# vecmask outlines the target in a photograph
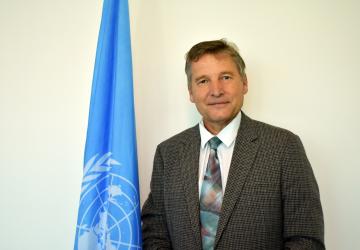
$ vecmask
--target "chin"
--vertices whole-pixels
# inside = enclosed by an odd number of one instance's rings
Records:
[[[233,116],[233,114],[229,112],[220,111],[220,112],[215,113],[212,115],[208,117],[212,118],[213,120],[222,121],[231,120]]]
[[[212,122],[212,123],[225,124],[229,122],[229,120],[230,122],[232,118],[229,116],[211,116],[213,117],[209,117],[208,120]]]

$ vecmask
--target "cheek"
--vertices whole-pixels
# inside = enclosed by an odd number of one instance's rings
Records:
[[[206,99],[206,92],[198,89],[195,91],[192,90],[191,93],[189,90],[189,95],[191,102],[196,103],[200,103],[205,101]]]
[[[237,91],[238,95],[242,96],[247,93],[247,85],[243,84],[242,84],[240,85],[239,85],[236,91]]]
[[[202,102],[201,101],[201,95],[200,97],[198,93],[192,93],[191,95],[190,93],[190,98],[191,102],[196,103]]]
[[[237,86],[228,91],[229,94],[232,95],[235,99],[239,99],[239,98],[241,99],[244,94],[244,88],[241,86]]]

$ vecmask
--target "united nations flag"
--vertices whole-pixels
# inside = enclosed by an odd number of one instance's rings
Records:
[[[81,250],[100,249],[104,250],[121,249],[141,249],[141,231],[136,142],[133,93],[132,68],[128,5],[127,0],[105,0],[103,4],[103,10],[94,71],[86,145],[85,153],[82,188],[78,216],[74,249]]]

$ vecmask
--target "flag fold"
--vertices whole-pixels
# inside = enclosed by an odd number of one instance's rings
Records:
[[[127,0],[104,0],[103,9],[97,48],[93,79],[84,162],[82,189],[80,199],[74,249],[81,250],[100,249],[104,250],[123,249],[141,249],[141,230],[138,173],[135,124],[131,50],[129,17]]]

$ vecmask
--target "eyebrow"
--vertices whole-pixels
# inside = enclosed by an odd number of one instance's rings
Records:
[[[194,78],[195,83],[196,82],[200,80],[201,79],[205,78],[209,78],[209,76],[207,75],[201,75],[201,76]],[[233,76],[234,74],[234,72],[230,71],[223,71],[218,74],[221,75],[228,74]]]
[[[235,74],[231,71],[224,71],[219,73],[221,74],[219,75],[230,74],[228,75],[233,75]]]

